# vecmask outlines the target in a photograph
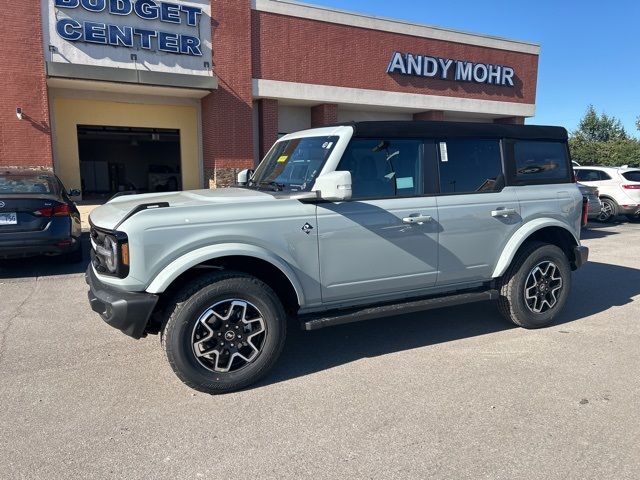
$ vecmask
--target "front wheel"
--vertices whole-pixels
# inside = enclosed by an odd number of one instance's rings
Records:
[[[241,273],[230,272],[206,275],[197,279],[183,289],[171,303],[168,319],[162,333],[162,344],[168,361],[176,374],[186,385],[203,392],[213,394],[228,393],[253,384],[266,374],[275,363],[281,353],[286,335],[286,315],[279,299],[270,287],[258,279]]]
[[[526,328],[539,328],[549,325],[562,310],[568,297],[571,285],[571,268],[567,257],[561,249],[554,245],[537,242],[532,242],[524,246],[517,255],[500,283],[500,296],[498,302],[499,309],[505,318],[517,325]]]

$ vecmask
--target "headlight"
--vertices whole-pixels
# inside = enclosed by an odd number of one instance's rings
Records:
[[[110,273],[115,273],[117,269],[118,263],[118,246],[116,240],[109,236],[106,236],[105,239],[104,246],[101,251],[106,267]]]
[[[92,228],[91,231],[91,241],[93,249],[92,258],[93,265],[98,272],[107,275],[116,276],[120,278],[125,278],[129,272],[129,248],[127,236],[121,232],[107,232]]]

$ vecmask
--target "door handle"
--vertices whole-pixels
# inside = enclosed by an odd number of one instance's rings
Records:
[[[509,208],[505,208],[501,209],[491,211],[491,216],[495,218],[501,218],[499,217],[505,218],[509,216],[513,216],[518,214],[518,213],[515,209]]]
[[[403,223],[408,224],[423,224],[427,222],[430,222],[434,219],[430,216],[426,215],[415,215],[417,216],[412,216],[406,217],[402,219]]]

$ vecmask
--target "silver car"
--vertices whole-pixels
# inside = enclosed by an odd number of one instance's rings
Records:
[[[587,215],[589,220],[599,219],[602,211],[602,203],[599,196],[599,191],[597,187],[588,186],[583,184],[578,183],[578,187],[583,196],[588,202],[588,208]]]
[[[306,330],[472,302],[496,300],[504,318],[527,329],[548,326],[562,310],[571,289],[571,272],[586,263],[589,251],[578,241],[587,205],[573,180],[565,129],[554,127],[435,122],[360,122],[304,131],[283,137],[274,145],[255,172],[241,171],[236,188],[117,197],[91,213],[92,261],[86,275],[91,306],[107,323],[134,338],[160,333],[167,360],[182,382],[203,392],[222,393],[240,389],[257,381],[274,365],[283,347],[290,318]]]

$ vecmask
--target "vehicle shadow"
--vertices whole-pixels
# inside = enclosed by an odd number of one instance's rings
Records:
[[[89,261],[90,240],[88,233],[83,233],[81,238],[82,248],[84,253],[82,262],[74,263],[68,263],[62,256],[42,256],[12,259],[4,260],[0,260],[0,279],[27,278],[67,275],[83,273],[87,268]]]
[[[603,238],[614,235],[617,235],[621,232],[609,230],[607,229],[613,227],[623,224],[625,222],[613,222],[604,224],[600,223],[593,223],[589,222],[588,227],[581,229],[581,239],[585,240],[594,239],[598,239]]]
[[[474,304],[332,327],[314,332],[301,331],[292,324],[282,357],[274,370],[259,386],[280,382],[311,374],[362,359],[405,351],[516,328],[501,317],[493,302]],[[618,306],[626,305],[640,294],[640,270],[621,266],[592,262],[574,274],[572,291],[565,309],[556,321],[553,326],[571,323]],[[528,335],[527,330],[522,330],[522,335]]]

